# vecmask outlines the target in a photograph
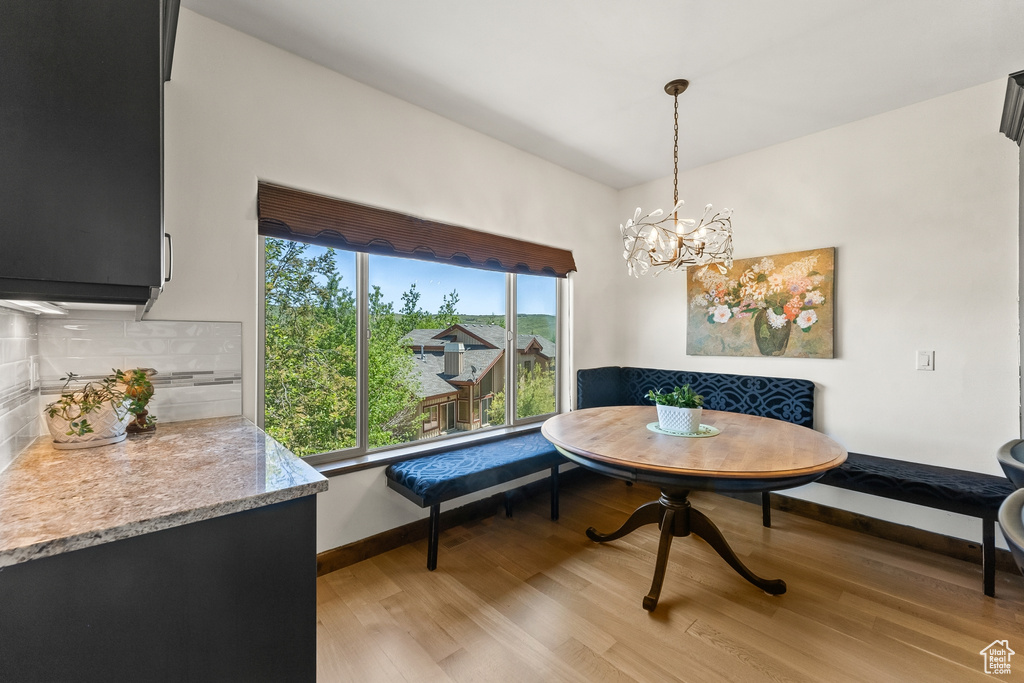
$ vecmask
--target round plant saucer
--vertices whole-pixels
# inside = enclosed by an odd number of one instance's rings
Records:
[[[126,433],[121,434],[113,437],[97,439],[87,441],[57,442],[52,443],[53,448],[60,450],[73,450],[97,447],[118,443],[126,439]]]
[[[665,430],[660,427],[658,422],[652,422],[647,425],[647,429],[653,432],[670,436],[693,438],[699,438],[716,436],[720,433],[719,429],[711,425],[701,424],[698,432],[689,433]]]

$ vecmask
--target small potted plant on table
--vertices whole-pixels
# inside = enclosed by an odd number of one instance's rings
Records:
[[[156,372],[149,369],[137,368],[129,371],[113,370],[111,375],[76,387],[72,385],[79,377],[70,371],[62,379],[64,384],[60,398],[45,407],[44,415],[56,449],[88,448],[121,442],[126,438],[126,431],[139,432],[154,431],[156,418],[147,414],[147,405],[155,390],[148,377]]]
[[[91,381],[77,388],[71,386],[78,376],[70,372],[61,379],[65,382],[60,398],[46,406],[44,413],[48,429],[53,439],[55,449],[73,449],[95,447],[119,442],[125,440],[127,423],[134,417],[129,409],[130,401],[118,385],[118,370],[112,375],[96,381]]]
[[[700,422],[702,414],[703,397],[692,390],[688,384],[681,387],[675,387],[673,391],[662,393],[661,389],[649,391],[648,398],[656,404],[660,428],[665,431],[689,434],[694,434],[700,432]]]

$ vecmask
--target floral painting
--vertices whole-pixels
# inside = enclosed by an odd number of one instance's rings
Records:
[[[811,358],[833,358],[833,317],[834,247],[734,261],[733,267],[715,266],[688,269],[688,301],[687,354],[722,356],[777,356]]]

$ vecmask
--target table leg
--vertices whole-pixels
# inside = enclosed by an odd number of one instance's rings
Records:
[[[768,594],[778,595],[787,591],[785,582],[778,579],[764,579],[751,572],[740,560],[717,527],[706,515],[692,507],[688,500],[689,491],[679,490],[663,490],[659,500],[645,504],[636,509],[619,529],[609,534],[600,534],[592,526],[585,532],[592,541],[605,542],[618,539],[647,524],[658,523],[660,527],[659,543],[651,589],[643,599],[643,608],[652,612],[657,606],[663,584],[673,538],[694,534],[702,538],[742,577]]]
[[[772,580],[759,577],[752,573],[738,558],[717,527],[708,517],[698,510],[691,508],[689,512],[690,517],[689,522],[691,532],[701,537],[739,574],[748,581],[771,595],[780,595],[786,591],[786,585],[784,581],[777,579]]]
[[[661,522],[663,511],[662,505],[658,500],[643,505],[635,510],[619,529],[608,534],[601,534],[593,527],[586,529],[586,535],[592,540],[598,542],[606,542],[618,539],[630,533],[641,526]]]
[[[650,591],[643,599],[642,603],[644,609],[650,612],[656,608],[662,587],[673,537],[675,536],[675,526],[677,510],[669,508],[665,510],[661,523],[661,530],[658,551],[656,559],[655,570]],[[681,511],[684,516],[686,511]]]

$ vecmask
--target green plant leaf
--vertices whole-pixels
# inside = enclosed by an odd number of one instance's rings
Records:
[[[660,388],[656,393],[654,390],[649,390],[647,397],[657,404],[673,407],[688,408],[700,408],[703,404],[703,397],[692,390],[688,384],[683,387],[675,387],[672,392],[667,392],[663,393]]]

